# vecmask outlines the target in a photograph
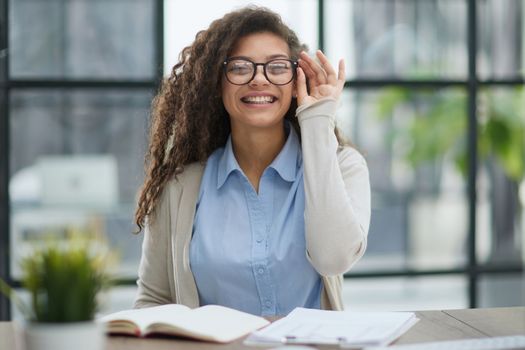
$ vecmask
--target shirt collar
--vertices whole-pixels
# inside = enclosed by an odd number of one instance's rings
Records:
[[[218,166],[217,183],[217,189],[219,189],[224,183],[228,177],[230,173],[236,170],[241,171],[233,152],[231,137],[231,133],[227,141],[222,155],[220,158]]]
[[[283,180],[291,182],[295,181],[302,160],[301,153],[301,148],[298,137],[293,127],[287,122],[285,124],[285,128],[288,132],[288,137],[281,151],[268,167],[273,168],[281,177]],[[233,152],[231,137],[230,135],[227,141],[222,155],[220,158],[218,166],[217,183],[217,189],[223,186],[230,173],[236,170],[242,172]]]
[[[275,170],[279,174],[283,180],[291,182],[295,181],[300,163],[301,159],[301,148],[298,137],[293,127],[286,122],[286,129],[289,130],[287,139],[284,146],[278,155],[269,166]]]

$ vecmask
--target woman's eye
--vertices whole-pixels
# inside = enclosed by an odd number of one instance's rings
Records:
[[[268,70],[270,74],[281,74],[286,73],[290,70],[290,66],[288,64],[284,63],[277,63],[269,65],[268,66]]]
[[[240,75],[247,74],[251,73],[251,67],[247,65],[231,65],[228,71],[234,74],[238,74]]]

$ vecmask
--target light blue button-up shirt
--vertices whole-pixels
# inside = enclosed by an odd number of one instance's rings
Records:
[[[215,151],[208,159],[201,184],[190,248],[190,262],[198,290],[201,305],[217,304],[264,316],[285,315],[297,307],[320,308],[321,278],[306,258],[304,218],[305,203],[303,177],[303,165],[299,140],[293,128],[289,129],[287,141],[279,154],[263,173],[257,193],[239,166],[234,155],[230,136],[225,147]]]

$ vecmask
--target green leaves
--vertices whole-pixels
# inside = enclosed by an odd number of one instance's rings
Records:
[[[480,148],[480,152],[483,156],[487,156],[491,153],[495,155],[508,177],[517,181],[525,177],[525,99],[523,88],[516,88],[512,94],[485,94],[486,102],[489,108],[489,119],[480,126],[480,137],[484,142],[484,147]]]
[[[408,153],[407,157],[411,164],[415,165],[443,157],[448,150],[457,153],[463,151],[464,141],[462,137],[466,127],[466,121],[463,116],[465,107],[464,100],[457,97],[453,98],[446,96],[436,96],[433,100],[431,105],[417,113],[409,128],[409,135],[413,141],[413,145]]]
[[[409,141],[404,157],[414,168],[426,162],[439,161],[448,154],[453,158],[458,168],[464,176],[467,172],[467,111],[465,93],[457,93],[457,89],[451,90],[452,94],[439,91],[420,90],[416,91],[402,88],[391,88],[382,93],[378,100],[378,112],[382,120],[392,117],[394,111],[408,106],[415,111],[415,115],[406,126],[394,128],[392,138],[402,138]],[[496,159],[510,179],[519,181],[525,177],[525,100],[523,87],[500,91],[495,89],[480,91],[478,107],[478,147],[480,162],[491,157]]]
[[[96,252],[88,240],[73,239],[66,242],[48,242],[44,247],[36,249],[32,256],[24,258],[21,264],[23,273],[23,285],[30,293],[33,312],[33,321],[40,322],[71,322],[92,320],[97,309],[97,294],[103,289],[108,287],[110,283],[109,277],[105,273],[106,263],[109,256],[106,252]]]

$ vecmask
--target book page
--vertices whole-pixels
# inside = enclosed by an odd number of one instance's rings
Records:
[[[140,331],[140,335],[144,335],[145,331],[149,325],[156,323],[178,324],[184,321],[188,313],[192,310],[185,305],[177,304],[167,304],[148,308],[127,310],[118,312],[102,317],[97,321],[108,323],[109,332],[112,326],[111,326],[110,322],[115,324],[119,321],[129,321],[134,323]]]
[[[229,308],[215,305],[209,305],[197,308],[193,310],[183,305],[175,304],[170,304],[148,308],[122,311],[103,317],[97,321],[108,324],[108,331],[122,331],[128,333],[129,327],[124,322],[132,321],[140,330],[142,336],[153,333],[159,333],[190,337],[198,339],[219,342],[228,342],[243,336],[271,323],[264,318]]]
[[[271,323],[264,318],[229,308],[216,305],[207,305],[193,310],[185,315],[184,321],[177,325],[180,331],[179,334],[194,337],[200,339],[221,342],[229,342],[243,336],[264,326]]]

